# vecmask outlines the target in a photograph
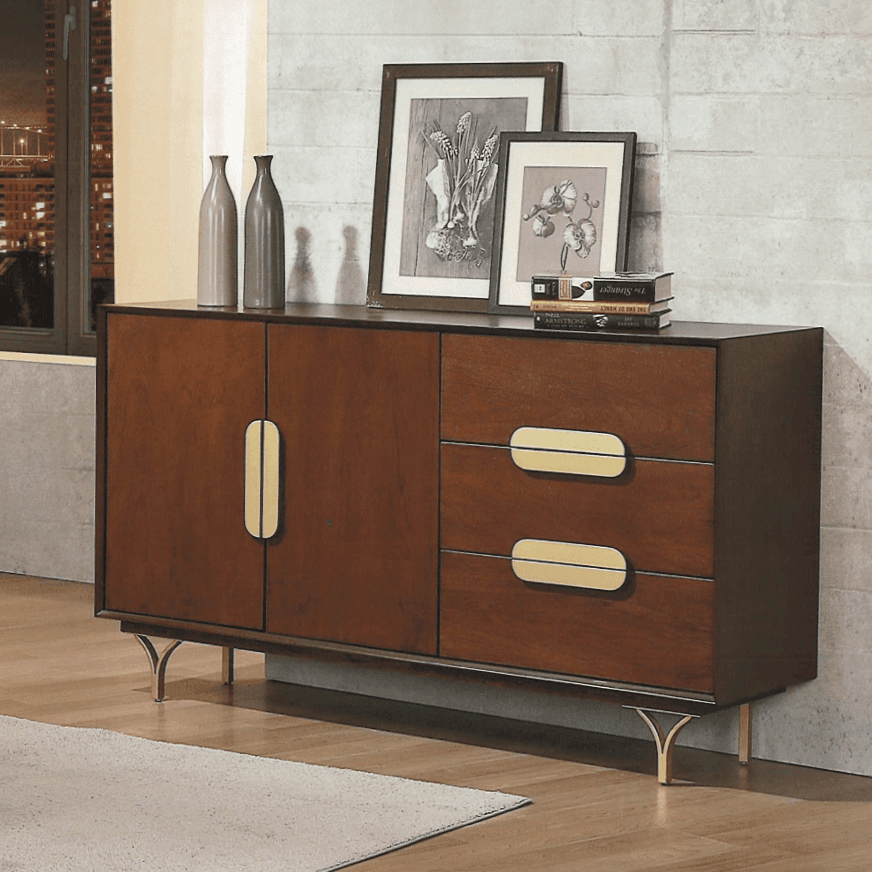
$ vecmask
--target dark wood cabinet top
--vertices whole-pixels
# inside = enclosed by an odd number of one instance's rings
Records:
[[[311,323],[336,326],[350,326],[466,333],[487,333],[509,335],[525,335],[570,341],[639,342],[674,344],[719,345],[722,341],[770,334],[823,329],[809,326],[759,325],[677,321],[660,331],[595,331],[575,332],[535,329],[531,317],[521,316],[410,310],[391,310],[362,306],[290,303],[282,310],[258,310],[239,307],[199,307],[194,299],[109,305],[108,311],[139,312],[177,316],[224,318],[289,323]]]

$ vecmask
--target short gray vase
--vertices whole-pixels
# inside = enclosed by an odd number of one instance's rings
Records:
[[[238,249],[237,211],[234,197],[226,176],[226,155],[210,156],[212,173],[202,198],[199,216],[199,244],[197,301],[199,306],[236,306],[238,297]]]
[[[285,304],[285,267],[283,206],[270,172],[272,155],[254,156],[257,169],[256,176],[246,204],[245,217],[245,231],[243,305],[249,308],[283,308]]]

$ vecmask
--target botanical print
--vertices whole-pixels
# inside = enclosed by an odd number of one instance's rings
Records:
[[[479,234],[478,223],[482,208],[492,198],[497,174],[496,154],[498,139],[495,127],[490,133],[480,149],[476,133],[476,121],[468,110],[459,119],[456,126],[456,137],[452,139],[437,127],[423,140],[432,148],[437,159],[436,167],[426,176],[426,183],[438,201],[436,221],[427,234],[425,243],[441,260],[481,260],[485,254]]]
[[[526,122],[527,98],[412,99],[400,266],[400,275],[485,279],[489,278],[494,216],[493,197],[497,178],[499,133],[503,130],[523,130]]]
[[[596,275],[600,270],[602,211],[606,181],[606,169],[598,167],[524,167],[522,202],[530,205],[522,215],[519,236],[517,281],[529,281],[533,275],[564,273],[575,275]]]

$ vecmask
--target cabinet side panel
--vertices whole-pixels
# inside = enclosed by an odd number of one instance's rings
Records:
[[[264,417],[264,326],[258,323],[216,319],[109,314],[107,334],[106,562],[105,607],[114,611],[258,629],[263,626],[263,545],[246,533],[243,516],[243,450],[245,426],[253,419]]]
[[[718,593],[718,658],[717,701],[724,704],[815,678],[817,663],[819,558],[822,330],[809,330],[754,339],[738,339],[722,344],[718,357],[718,391],[716,485],[716,581]]]
[[[270,632],[420,653],[435,653],[437,629],[439,334],[372,329],[271,325],[269,329],[269,415],[286,438],[284,525],[268,547],[268,588],[267,625]]]

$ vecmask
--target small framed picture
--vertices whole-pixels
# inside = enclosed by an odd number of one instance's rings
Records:
[[[636,133],[537,133],[502,132],[499,155],[501,170],[496,197],[496,223],[488,309],[491,313],[530,314],[531,278],[535,275],[593,276],[626,270],[636,137]]]
[[[563,64],[547,63],[385,65],[383,76],[367,304],[372,307],[466,311],[487,311],[491,268],[500,136],[508,131],[538,132],[557,128]]]

